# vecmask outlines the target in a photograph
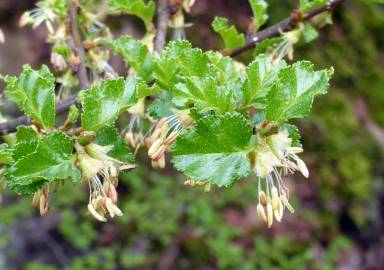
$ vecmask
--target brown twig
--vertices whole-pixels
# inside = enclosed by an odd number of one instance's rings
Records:
[[[244,46],[234,50],[227,55],[234,57],[246,51],[255,47],[259,43],[264,40],[274,37],[279,36],[283,32],[291,30],[296,26],[299,21],[306,21],[324,12],[332,11],[336,6],[340,5],[347,0],[330,0],[328,4],[323,6],[318,7],[308,12],[302,16],[301,20],[298,21],[296,17],[292,16],[282,21],[259,32],[251,38],[249,42]],[[295,15],[295,12],[291,13]]]
[[[85,52],[81,36],[78,27],[78,17],[77,15],[78,11],[77,0],[67,0],[69,7],[69,16],[70,32],[74,45],[74,52],[79,59],[79,69],[76,73],[79,79],[81,89],[89,89],[89,83],[86,70],[85,63]]]
[[[157,32],[155,42],[155,52],[159,52],[164,48],[166,41],[167,27],[168,29],[169,12],[168,1],[166,0],[159,0],[158,2],[157,15],[158,16],[157,21]]]

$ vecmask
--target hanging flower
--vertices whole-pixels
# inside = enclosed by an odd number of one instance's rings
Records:
[[[106,215],[109,214],[110,217],[119,216],[123,215],[122,211],[117,207],[118,195],[116,189],[118,182],[118,175],[120,170],[132,169],[134,166],[121,162],[108,156],[107,153],[111,150],[111,146],[101,146],[94,143],[83,146],[76,144],[75,147],[78,155],[79,167],[81,170],[84,178],[88,181],[89,189],[89,197],[88,210],[96,219],[103,222],[107,221]]]
[[[281,223],[285,207],[292,213],[295,211],[288,201],[289,197],[289,190],[285,185],[282,176],[298,170],[306,177],[310,176],[308,170],[305,164],[297,155],[303,151],[301,147],[292,147],[292,140],[289,136],[288,132],[285,130],[277,133],[266,138],[259,138],[254,157],[254,171],[258,181],[258,198],[257,213],[260,219],[264,221],[271,228],[274,219]]]

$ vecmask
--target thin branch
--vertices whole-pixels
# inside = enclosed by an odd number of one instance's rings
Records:
[[[259,32],[251,38],[249,42],[244,46],[240,48],[234,50],[227,55],[234,57],[246,51],[255,47],[256,45],[264,40],[279,36],[281,32],[285,32],[294,29],[298,22],[305,21],[309,20],[318,15],[322,13],[331,11],[337,6],[342,4],[347,0],[330,0],[328,4],[323,6],[318,7],[308,12],[299,20],[293,16],[282,21]]]
[[[24,116],[20,116],[10,121],[4,123],[0,123],[0,135],[6,135],[4,134],[15,132],[17,127],[20,125],[30,125],[32,121],[28,118]],[[76,93],[67,99],[62,101],[57,104],[56,113],[56,114],[60,114],[66,112],[69,108],[72,105],[77,103],[78,102]]]
[[[159,0],[158,2],[157,15],[158,16],[157,23],[157,32],[155,42],[155,52],[159,52],[164,48],[166,41],[167,27],[168,29],[169,12],[168,1],[166,0]]]
[[[233,51],[228,55],[234,57],[252,48],[261,41],[280,35],[280,31],[288,31],[294,28],[297,22],[294,18],[289,18],[271,26],[256,34],[249,43],[244,46]],[[169,15],[168,3],[167,0],[159,0],[158,26],[158,31],[155,44],[155,51],[161,51],[165,44],[165,39]],[[16,131],[17,126],[24,124],[24,125],[28,125],[32,122],[24,116],[22,116],[1,124],[0,125],[0,135],[11,133]],[[306,21],[321,13],[331,11],[337,6],[345,2],[347,0],[331,0],[327,5],[321,6],[310,11],[303,16],[302,21]],[[72,27],[72,32],[74,36],[74,41],[77,40],[77,45],[80,59],[85,59],[84,49],[82,44],[80,35],[78,31],[77,24],[71,23]],[[56,113],[59,114],[68,110],[70,106],[76,103],[78,98],[74,95],[68,99],[64,100],[57,105]],[[87,89],[89,84],[87,79],[84,61],[81,61],[83,69],[83,73],[79,72],[78,76],[83,89]],[[77,11],[76,0],[67,0],[71,7],[70,11],[71,22],[77,22]]]
[[[79,57],[79,69],[77,73],[78,79],[79,77],[80,85],[81,89],[89,89],[89,83],[86,70],[85,63],[85,52],[81,36],[78,27],[78,17],[77,12],[78,14],[77,0],[67,0],[69,7],[69,15],[70,33],[73,40],[74,46],[74,50],[75,54]]]

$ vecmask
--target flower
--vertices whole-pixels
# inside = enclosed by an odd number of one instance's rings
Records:
[[[89,197],[88,210],[96,219],[103,222],[107,221],[106,216],[108,213],[111,218],[115,216],[119,216],[123,215],[122,211],[116,206],[118,199],[116,188],[118,184],[118,174],[120,170],[132,169],[134,166],[121,162],[108,156],[107,153],[111,150],[111,146],[101,146],[94,143],[87,144],[85,147],[75,143],[75,148],[77,152],[79,168],[81,169],[83,177],[87,180],[89,188]]]
[[[128,145],[130,145],[135,151],[139,150],[137,149],[144,144],[144,137],[142,132],[143,128],[143,120],[145,113],[145,98],[142,98],[138,100],[138,101],[135,105],[128,109],[128,112],[132,114],[131,115],[130,121],[126,129],[125,139]]]
[[[44,184],[43,187],[36,191],[33,196],[32,202],[32,206],[38,208],[41,216],[43,216],[48,212],[49,208],[49,186],[48,184]]]
[[[289,195],[289,190],[285,185],[282,176],[298,170],[306,177],[310,176],[308,170],[304,162],[299,158],[297,154],[303,151],[301,147],[296,147],[292,146],[292,141],[287,130],[283,130],[276,133],[265,138],[259,136],[258,141],[253,157],[254,165],[253,169],[258,181],[258,199],[257,212],[259,219],[264,221],[271,228],[274,219],[281,223],[285,207],[292,213],[295,211],[288,201]]]
[[[179,133],[185,128],[191,126],[194,120],[189,116],[189,110],[173,110],[174,114],[168,117],[162,117],[159,121],[154,127],[153,131],[151,135],[145,139],[145,144],[148,149],[148,155],[152,161],[152,168],[165,168],[165,153],[171,144],[176,140]]]
[[[280,31],[283,39],[273,50],[270,54],[270,58],[273,63],[277,63],[281,61],[285,56],[288,56],[288,59],[291,60],[293,59],[293,54],[294,50],[293,47],[299,40],[304,28],[303,24],[299,24],[299,28],[292,30],[288,32],[284,32]]]

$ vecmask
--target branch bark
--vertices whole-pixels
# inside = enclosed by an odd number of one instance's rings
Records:
[[[78,24],[78,14],[77,16],[78,11],[77,0],[67,0],[69,7],[69,16],[70,32],[74,45],[74,49],[73,47],[74,52],[79,59],[79,69],[76,73],[79,79],[81,89],[89,89],[89,83],[85,63],[85,52],[81,36],[79,31]]]
[[[162,51],[165,45],[166,41],[167,28],[168,28],[169,13],[168,0],[159,0],[158,2],[157,17],[158,15],[157,22],[157,32],[155,42],[155,51],[158,52]]]
[[[73,37],[77,52],[80,58],[80,69],[78,75],[82,89],[87,89],[89,85],[84,62],[85,58],[85,54],[79,31],[77,25],[77,9],[76,0],[67,0],[70,6],[70,11],[71,33]],[[252,48],[261,41],[280,35],[280,31],[288,31],[294,28],[297,21],[291,17],[261,31],[254,36],[251,41],[244,46],[229,53],[232,58]],[[168,0],[159,0],[158,15],[158,31],[155,43],[155,50],[159,52],[164,48],[169,16]],[[17,126],[24,124],[24,125],[28,125],[32,122],[24,116],[21,116],[5,123],[0,124],[0,135],[2,135],[16,131]],[[330,0],[328,4],[314,9],[308,12],[303,16],[302,20],[306,21],[321,13],[330,11],[347,0]],[[68,99],[64,100],[57,105],[57,114],[67,111],[69,107],[77,102],[77,97],[74,95]]]
[[[240,48],[234,50],[227,54],[232,57],[235,57],[246,51],[255,47],[259,43],[264,40],[272,38],[280,35],[281,31],[285,32],[293,29],[297,24],[300,21],[307,21],[319,14],[326,12],[331,11],[339,5],[343,4],[347,0],[330,0],[327,5],[321,6],[314,9],[308,12],[299,20],[293,16],[282,21],[259,32],[251,38],[249,42],[244,46]]]

